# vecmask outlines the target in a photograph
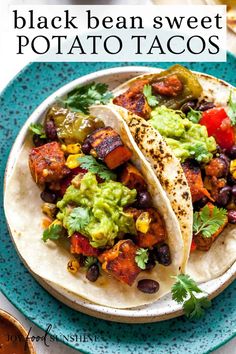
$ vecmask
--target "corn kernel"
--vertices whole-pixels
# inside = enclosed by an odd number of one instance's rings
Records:
[[[97,153],[93,148],[92,150],[91,148],[90,153],[94,158],[97,158],[98,157]]]
[[[70,154],[75,154],[82,153],[81,145],[78,143],[74,143],[76,144],[69,144],[67,145],[63,144],[62,143],[61,148],[65,153]]]
[[[136,229],[144,234],[148,232],[149,228],[149,227],[151,220],[149,217],[149,213],[148,212],[144,212],[137,218],[136,223]]]
[[[234,161],[233,159],[230,163],[230,173],[232,174],[233,178],[235,178],[236,180],[236,158]]]
[[[67,152],[70,154],[77,154],[82,152],[81,147],[82,146],[78,143],[76,144],[71,144],[67,145]]]
[[[65,153],[67,150],[67,146],[64,144],[63,145],[62,143],[61,148]]]
[[[83,156],[83,154],[73,154],[75,155],[70,155],[67,157],[66,164],[65,164],[68,168],[73,169],[79,166],[80,165],[80,161],[79,163],[78,158]]]
[[[72,259],[68,262],[67,266],[67,270],[71,273],[74,274],[78,272],[80,266],[78,261],[74,259]]]

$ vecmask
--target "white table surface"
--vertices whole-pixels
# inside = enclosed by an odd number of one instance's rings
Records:
[[[92,0],[88,1],[84,0],[81,1],[77,0],[62,0],[64,1],[56,0],[10,0],[6,1],[2,0],[0,3],[0,26],[3,26],[4,20],[5,19],[9,4],[86,4],[90,3],[97,4],[146,4],[150,3],[150,0],[108,0],[100,1]],[[1,64],[0,67],[0,92],[7,84],[27,63],[27,59],[23,58],[20,60],[15,60],[15,58],[9,58],[7,54],[4,51],[0,43]],[[25,327],[28,331],[31,327],[31,335],[36,337],[38,336],[42,337],[45,333],[41,330],[30,321],[13,306],[0,291],[0,308],[1,308],[7,311],[17,318]],[[79,351],[74,350],[59,342],[54,342],[50,344],[50,347],[46,347],[41,341],[35,344],[37,354],[72,354],[79,353]],[[212,353],[216,354],[236,354],[236,338]],[[236,53],[236,40],[231,32],[228,37],[229,42],[228,44],[228,48]],[[203,0],[197,0],[193,3],[203,3]],[[165,4],[170,3],[174,1],[166,1]],[[179,3],[183,3],[185,1],[179,1]],[[155,1],[160,3],[162,1]],[[101,354],[97,352],[96,354]]]

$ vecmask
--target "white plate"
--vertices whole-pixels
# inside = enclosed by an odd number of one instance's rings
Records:
[[[145,306],[128,309],[116,309],[98,305],[90,302],[50,282],[48,282],[31,272],[31,273],[42,286],[55,297],[61,301],[74,309],[92,316],[112,321],[132,323],[139,323],[152,322],[164,320],[179,316],[183,313],[181,306],[171,299],[170,294],[153,303]],[[110,90],[127,80],[133,77],[149,72],[158,71],[156,68],[132,66],[130,67],[121,67],[104,70],[84,76],[69,83],[58,90],[46,99],[33,113],[25,123],[17,137],[13,146],[9,157],[5,174],[5,185],[6,185],[16,163],[17,157],[25,139],[30,123],[34,123],[42,120],[46,111],[55,101],[56,97],[61,97],[77,86],[86,84],[92,81],[107,83]],[[209,294],[209,298],[215,297],[229,285],[236,278],[236,262],[222,276],[208,282],[201,284],[201,288]],[[26,263],[24,262],[26,267],[31,271]],[[22,258],[18,251],[19,256]]]

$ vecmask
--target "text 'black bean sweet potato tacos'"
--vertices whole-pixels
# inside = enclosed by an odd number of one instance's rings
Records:
[[[33,273],[45,280],[97,304],[117,308],[130,308],[153,302],[170,291],[175,279],[171,277],[178,274],[184,265],[184,250],[180,227],[169,201],[152,169],[136,145],[129,129],[116,111],[106,106],[91,108],[90,114],[83,114],[55,105],[46,112],[43,124],[31,124],[31,129],[35,133],[32,141],[32,134],[28,132],[23,146],[15,161],[11,176],[5,190],[5,212],[13,240],[23,260]]]
[[[236,154],[235,135],[236,113],[236,98],[235,89],[230,85],[213,77],[199,73],[194,73],[179,65],[175,65],[166,70],[140,76],[125,83],[114,90],[113,105],[127,124],[136,143],[154,171],[171,203],[173,209],[179,221],[185,247],[185,260],[190,255],[186,271],[197,281],[201,282],[213,279],[225,272],[236,261],[236,232],[235,228],[236,218]]]

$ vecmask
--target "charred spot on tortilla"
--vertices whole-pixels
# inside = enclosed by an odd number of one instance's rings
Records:
[[[156,139],[150,139],[147,141],[149,144],[153,144],[155,140]]]

